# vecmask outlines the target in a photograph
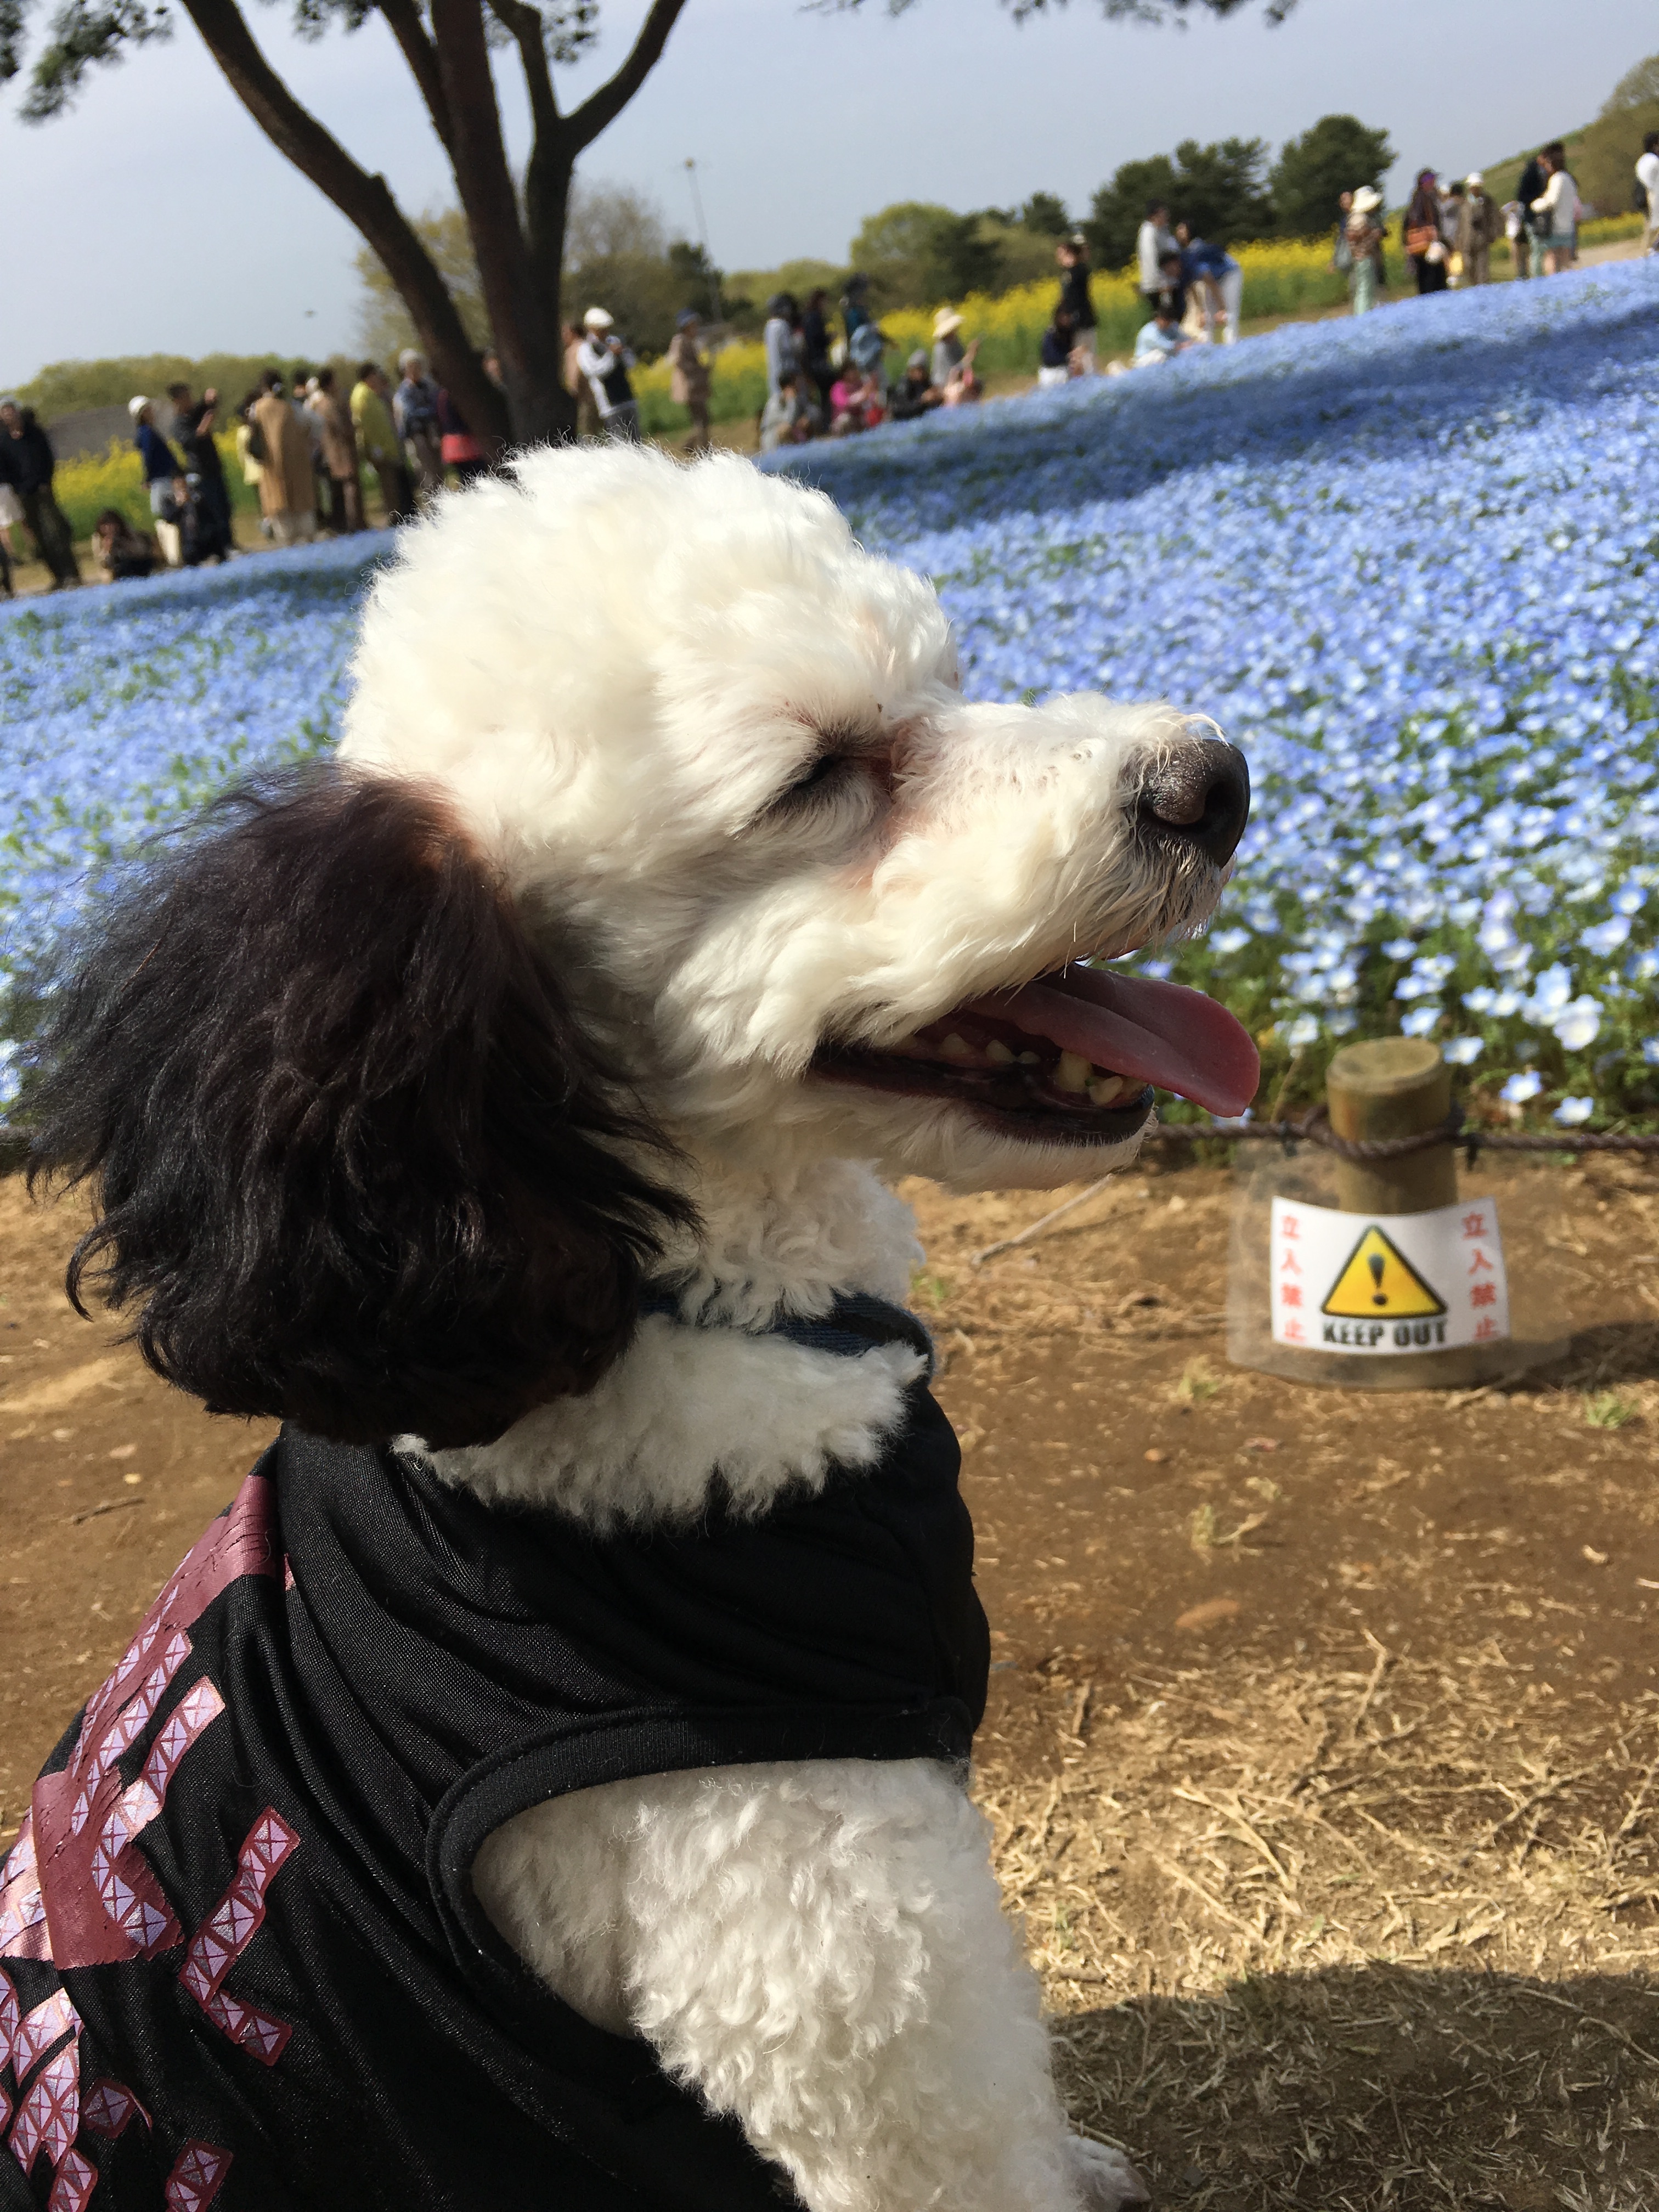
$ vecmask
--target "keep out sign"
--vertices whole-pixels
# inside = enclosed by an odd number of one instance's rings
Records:
[[[1365,1216],[1274,1198],[1271,1209],[1272,1338],[1281,1345],[1364,1357],[1390,1356],[1494,1341],[1510,1336],[1507,1284],[1495,1204],[1491,1199],[1468,1199],[1453,1206],[1413,1214]]]

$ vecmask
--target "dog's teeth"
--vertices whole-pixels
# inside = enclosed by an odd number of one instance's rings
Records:
[[[1001,1066],[1016,1064],[1016,1054],[999,1039],[992,1039],[987,1044],[985,1050],[986,1057],[995,1064]]]
[[[979,1056],[973,1048],[958,1033],[951,1033],[945,1037],[939,1048],[941,1055],[949,1060],[960,1062],[976,1060]]]
[[[1127,1087],[1125,1079],[1115,1075],[1095,1078],[1088,1083],[1087,1089],[1090,1098],[1098,1107],[1105,1108],[1115,1103]]]
[[[1082,1056],[1069,1051],[1061,1050],[1053,1079],[1057,1088],[1068,1093],[1081,1094],[1085,1092],[1092,1072],[1090,1062]]]
[[[1023,1066],[1036,1066],[1041,1065],[1041,1055],[1035,1051],[1026,1050],[1018,1054],[1018,1063]]]

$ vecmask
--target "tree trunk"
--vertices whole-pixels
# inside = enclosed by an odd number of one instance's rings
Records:
[[[381,177],[365,173],[278,78],[258,47],[234,0],[183,0],[186,11],[237,95],[271,142],[340,209],[379,256],[410,312],[423,351],[491,458],[499,453],[508,434],[507,411],[502,396],[484,373],[441,276]]]
[[[533,264],[504,147],[480,0],[431,0],[431,22],[450,126],[452,165],[465,213],[503,379],[512,441],[519,446],[570,434],[574,410],[561,410],[562,349],[556,280],[549,293]]]
[[[574,437],[577,404],[564,386],[561,280],[564,233],[574,165],[580,155],[628,103],[655,64],[686,0],[654,0],[622,67],[569,118],[561,116],[553,94],[541,10],[516,0],[490,0],[491,10],[512,32],[520,49],[536,129],[521,216],[502,142],[480,0],[430,0],[430,33],[411,0],[380,0],[451,162],[474,247],[506,390],[486,376],[439,271],[381,177],[364,172],[271,70],[234,0],[183,0],[183,5],[230,85],[268,137],[351,222],[381,261],[409,310],[428,362],[492,460],[513,447]]]

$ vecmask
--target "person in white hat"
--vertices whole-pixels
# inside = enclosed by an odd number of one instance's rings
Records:
[[[960,337],[963,318],[949,307],[939,309],[933,321],[930,382],[942,393],[945,405],[954,405],[980,398],[981,388],[974,368],[980,342],[977,337],[964,347]]]
[[[1453,248],[1461,287],[1484,285],[1490,281],[1490,250],[1502,227],[1502,213],[1486,191],[1483,174],[1476,171],[1467,177],[1458,208]]]
[[[1353,314],[1364,314],[1375,307],[1382,273],[1382,228],[1377,215],[1382,206],[1382,194],[1368,185],[1357,189],[1351,197],[1347,217],[1339,239],[1334,264],[1347,274]]]
[[[152,402],[145,396],[136,394],[127,404],[129,416],[133,424],[135,443],[140,455],[152,516],[159,516],[165,503],[170,499],[173,479],[183,473],[183,465],[155,427]]]
[[[577,355],[577,366],[592,394],[604,437],[615,441],[641,442],[638,406],[628,375],[635,360],[614,331],[614,318],[601,306],[589,307],[582,319],[586,335]]]

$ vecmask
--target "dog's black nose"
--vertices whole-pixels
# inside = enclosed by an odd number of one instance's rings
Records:
[[[1220,738],[1207,738],[1181,748],[1164,760],[1141,788],[1138,808],[1143,823],[1163,837],[1182,839],[1196,846],[1217,867],[1225,865],[1235,851],[1248,820],[1250,794],[1248,766],[1239,749]]]

